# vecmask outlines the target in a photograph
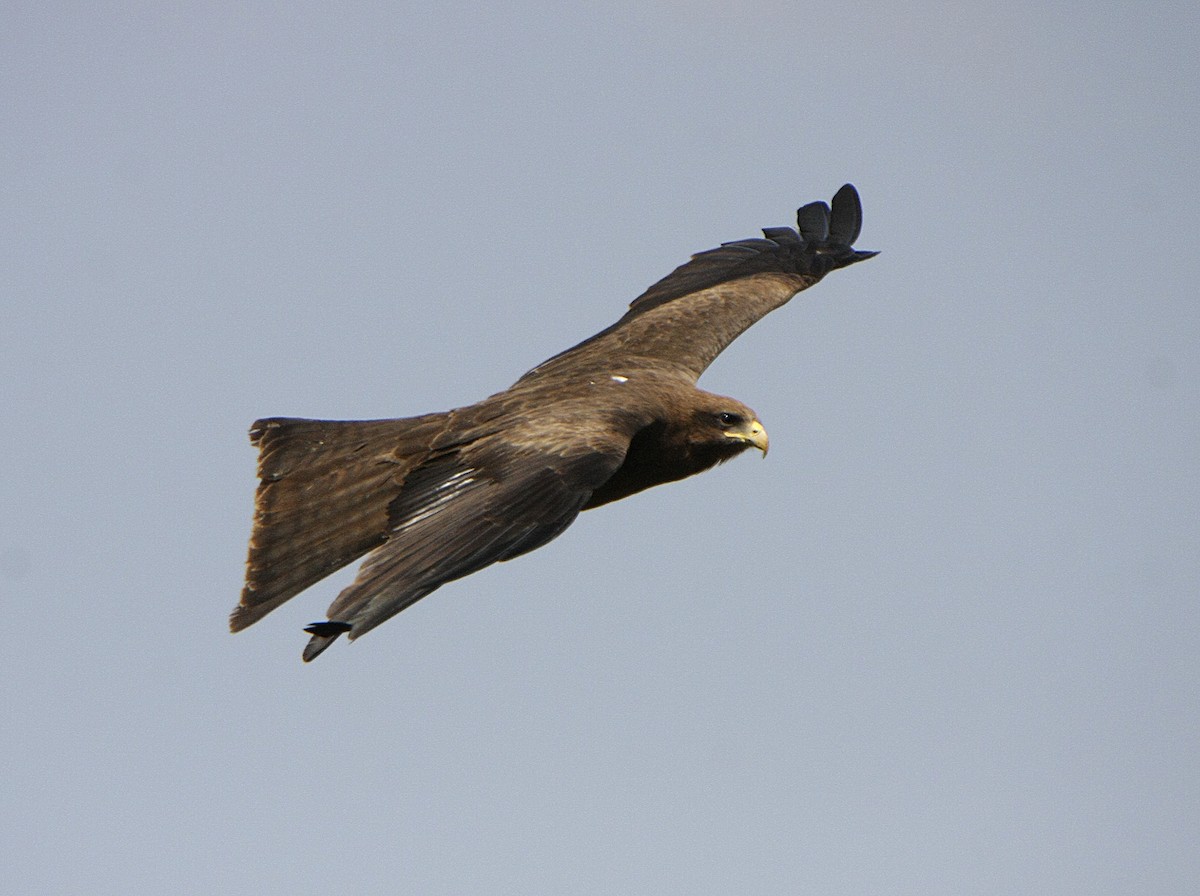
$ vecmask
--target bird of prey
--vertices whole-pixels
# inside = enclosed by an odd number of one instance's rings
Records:
[[[797,213],[798,228],[767,228],[764,237],[731,242],[698,254],[644,292],[615,324],[533,368],[508,389],[467,407],[401,419],[348,422],[273,417],[254,422],[249,435],[259,454],[257,494],[244,591],[229,620],[232,631],[242,630],[318,581],[366,554],[355,581],[339,593],[322,621],[310,625],[303,659],[310,662],[343,633],[355,639],[450,581],[541,547],[562,533],[580,512],[703,471],[752,447],[767,453],[767,434],[754,412],[740,401],[700,390],[695,383],[707,367],[743,330],[831,272],[877,254],[852,248],[861,228],[861,205],[855,188],[847,183],[831,201],[806,204]]]

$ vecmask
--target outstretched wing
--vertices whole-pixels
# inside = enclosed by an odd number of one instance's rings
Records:
[[[387,540],[366,558],[355,581],[340,593],[327,612],[330,622],[309,627],[313,635],[303,657],[311,661],[343,631],[353,640],[450,581],[471,574],[495,562],[507,560],[546,544],[570,526],[593,492],[622,462],[626,446],[617,440],[584,444],[574,439],[572,450],[559,454],[516,445],[502,436],[432,459],[409,474],[400,493],[388,507],[389,522]]]
[[[833,196],[832,207],[823,202],[813,202],[797,210],[798,231],[790,228],[764,228],[764,237],[731,242],[699,254],[645,291],[618,322],[574,347],[552,358],[525,374],[528,379],[577,365],[585,368],[598,363],[611,368],[648,363],[671,367],[695,380],[734,339],[764,315],[787,302],[792,296],[822,279],[828,272],[874,256],[876,252],[854,250],[852,245],[859,235],[862,219],[861,204],[856,189],[847,183]]]

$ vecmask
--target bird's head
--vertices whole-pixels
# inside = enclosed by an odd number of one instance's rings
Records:
[[[735,456],[748,448],[757,448],[766,456],[768,449],[768,436],[754,411],[739,401],[722,396],[700,393],[701,399],[693,409],[687,435],[689,444],[698,455],[713,457],[713,462],[721,462]]]

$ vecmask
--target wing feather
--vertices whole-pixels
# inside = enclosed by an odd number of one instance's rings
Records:
[[[819,201],[807,204],[797,211],[797,222],[801,237],[805,243],[814,244],[825,244],[829,238],[829,230],[830,208],[826,203]]]
[[[671,367],[694,381],[730,343],[756,321],[836,269],[870,258],[877,253],[856,250],[851,246],[861,226],[861,205],[856,189],[847,183],[835,195],[832,208],[824,202],[809,203],[797,211],[798,232],[790,228],[765,228],[763,238],[734,241],[699,254],[656,283],[631,303],[629,311],[615,324],[531,370],[522,379],[531,379],[569,369],[645,364]]]
[[[469,575],[495,562],[507,560],[547,543],[572,523],[595,489],[607,479],[623,460],[623,448],[565,456],[512,450],[510,445],[498,439],[435,459],[411,473],[398,497],[389,505],[389,538],[366,558],[354,582],[340,593],[328,609],[328,619],[349,624],[349,638],[358,637],[450,581]],[[304,659],[311,660],[337,636],[315,632]]]
[[[846,184],[833,196],[829,225],[829,239],[833,244],[850,246],[858,240],[863,222],[861,203],[856,190],[852,185]]]

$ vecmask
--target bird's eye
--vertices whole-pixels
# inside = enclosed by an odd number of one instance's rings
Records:
[[[718,414],[718,421],[724,426],[732,426],[741,423],[743,419],[739,414],[731,412],[722,412]]]

